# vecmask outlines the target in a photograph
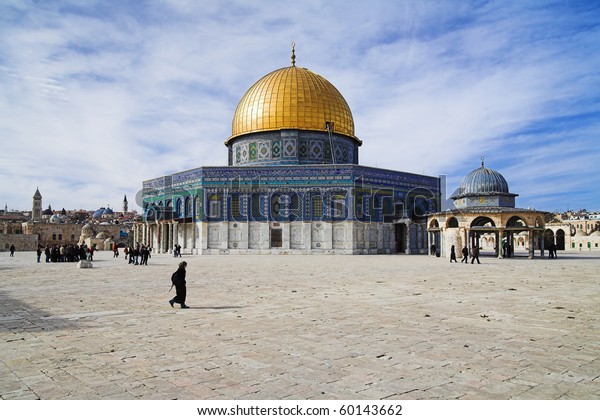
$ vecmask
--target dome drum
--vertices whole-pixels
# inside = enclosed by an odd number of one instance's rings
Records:
[[[358,164],[358,145],[353,138],[335,133],[330,134],[316,131],[304,130],[291,130],[281,129],[281,130],[257,133],[250,133],[236,138],[228,144],[229,154],[229,166],[266,165],[314,164]]]

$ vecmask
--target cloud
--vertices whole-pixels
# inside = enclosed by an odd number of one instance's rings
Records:
[[[268,72],[289,65],[290,43],[296,41],[297,64],[323,75],[340,90],[353,110],[357,135],[365,142],[359,151],[361,164],[419,173],[447,175],[449,191],[486,156],[486,164],[504,174],[520,205],[564,209],[565,203],[599,209],[600,198],[592,192],[599,183],[596,167],[600,88],[600,30],[595,20],[600,9],[596,3],[446,2],[409,1],[353,2],[248,2],[242,1],[204,2],[175,0],[159,2],[12,2],[0,6],[0,147],[0,198],[13,208],[28,209],[37,186],[45,199],[59,207],[92,209],[121,202],[124,193],[134,197],[143,180],[204,165],[226,165],[228,151],[222,143],[230,135],[231,119],[240,98],[251,85]]]

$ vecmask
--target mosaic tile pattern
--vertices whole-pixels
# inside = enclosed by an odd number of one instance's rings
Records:
[[[264,140],[260,141],[250,140],[236,142],[232,147],[235,166],[257,163],[265,164],[316,163],[334,163],[338,164],[353,163],[354,155],[354,146],[352,143],[338,140],[331,142],[327,140],[317,139],[310,140],[304,139],[285,139],[281,140]],[[332,160],[331,147],[333,142],[335,153],[334,160]]]

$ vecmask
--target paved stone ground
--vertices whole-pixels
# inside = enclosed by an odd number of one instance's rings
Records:
[[[416,256],[183,256],[188,264],[188,310],[173,309],[168,305],[170,276],[179,261],[170,256],[153,255],[148,266],[133,266],[107,252],[97,253],[93,269],[78,269],[74,263],[36,264],[34,253],[17,252],[15,258],[0,252],[0,398],[5,399],[329,399],[600,399],[600,254],[560,254],[558,260],[517,258],[506,260],[482,257],[482,265],[452,264],[439,258]]]

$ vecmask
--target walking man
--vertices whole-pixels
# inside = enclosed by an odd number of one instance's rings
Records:
[[[474,247],[472,251],[471,265],[472,264],[473,264],[476,259],[477,261],[477,263],[480,264],[479,257],[479,251],[478,247]]]
[[[461,260],[461,262],[468,263],[468,258],[469,252],[467,246],[465,245],[462,249],[461,251],[463,256]]]

